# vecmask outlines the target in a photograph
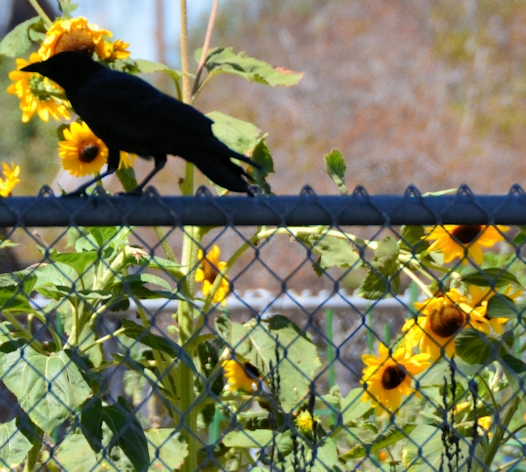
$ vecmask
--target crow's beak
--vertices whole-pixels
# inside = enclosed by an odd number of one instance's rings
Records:
[[[36,72],[40,73],[42,69],[42,63],[33,63],[19,70],[26,72]]]

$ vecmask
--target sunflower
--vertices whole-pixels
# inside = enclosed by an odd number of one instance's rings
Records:
[[[104,49],[103,56],[98,55],[105,60],[112,61],[118,59],[124,59],[130,56],[130,52],[126,49],[129,47],[129,43],[127,43],[120,39],[115,40],[114,42],[104,41]]]
[[[314,416],[307,410],[303,410],[297,417],[294,421],[296,426],[301,433],[307,435],[311,434],[313,431],[314,423],[319,423],[320,419],[316,416],[312,417]]]
[[[418,318],[409,320],[402,326],[402,331],[406,333],[405,340],[406,347],[411,348],[419,344],[421,352],[430,354],[433,361],[439,359],[443,353],[450,358],[455,352],[454,338],[461,329],[472,327],[489,335],[489,324],[486,314],[487,308],[481,305],[474,307],[473,301],[466,297],[457,289],[453,288],[444,294],[440,293],[433,297],[422,302],[415,302],[415,306],[420,312]]]
[[[68,51],[75,51],[83,53],[91,57],[96,52],[100,58],[104,59],[107,53],[104,38],[113,36],[108,30],[100,29],[94,25],[88,23],[87,19],[83,17],[55,21],[46,33],[46,37],[39,48],[38,53],[42,60],[46,60],[50,57],[61,52]]]
[[[5,180],[0,177],[0,196],[5,197],[10,196],[13,189],[20,180],[18,176],[19,176],[20,172],[20,167],[12,162],[11,169],[7,163],[3,163],[3,173]]]
[[[241,390],[247,392],[255,391],[258,390],[260,375],[258,369],[249,362],[239,362],[238,360],[230,359],[222,362],[222,366],[224,370],[224,374],[227,381],[227,385],[226,387],[228,391],[237,391]]]
[[[84,122],[81,123],[73,122],[69,128],[64,129],[64,133],[65,141],[59,142],[59,155],[62,160],[62,165],[64,169],[69,171],[71,175],[79,177],[99,172],[107,160],[108,154],[108,149],[101,139],[96,136]]]
[[[449,263],[457,257],[461,259],[463,264],[468,264],[468,258],[474,261],[478,265],[482,264],[484,257],[482,248],[488,248],[505,239],[501,233],[509,230],[509,227],[503,226],[459,225],[445,225],[426,229],[430,234],[423,239],[434,240],[428,249],[429,252],[436,251],[441,251],[444,256],[444,263]]]
[[[205,297],[208,296],[215,281],[220,272],[224,270],[228,263],[219,260],[220,250],[218,246],[214,245],[209,253],[204,257],[203,251],[199,249],[198,258],[200,262],[200,268],[196,270],[195,281],[202,282],[202,292]],[[213,303],[221,303],[222,307],[226,305],[226,298],[230,290],[229,282],[227,277],[223,275],[220,284],[213,297]]]
[[[43,121],[48,122],[50,116],[58,121],[70,119],[70,114],[68,108],[70,106],[67,100],[60,99],[57,95],[63,94],[63,90],[51,81],[37,73],[25,72],[19,70],[35,62],[40,62],[40,58],[37,53],[32,53],[28,61],[21,58],[16,59],[17,70],[9,72],[9,78],[15,82],[7,88],[8,93],[13,94],[18,96],[20,100],[20,107],[22,111],[22,122],[27,123],[36,112]]]
[[[474,285],[470,285],[469,289],[469,293],[474,307],[481,306],[486,310],[485,315],[491,328],[499,335],[503,334],[504,325],[509,322],[509,318],[490,318],[487,313],[487,309],[490,299],[499,293],[490,288],[485,288]],[[503,295],[511,299],[515,302],[522,294],[522,290],[513,291],[513,287],[510,285],[499,295]]]
[[[362,360],[366,364],[361,381],[365,386],[367,395],[362,396],[362,402],[371,399],[372,405],[376,407],[376,412],[379,416],[385,411],[393,413],[400,408],[402,401],[402,395],[409,396],[414,392],[411,387],[412,379],[430,366],[430,355],[426,353],[414,355],[404,345],[392,353],[384,344],[379,343],[379,357],[368,354],[362,355]]]

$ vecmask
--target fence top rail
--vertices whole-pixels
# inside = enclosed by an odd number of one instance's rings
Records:
[[[193,225],[198,226],[261,226],[350,225],[418,225],[451,224],[477,225],[488,224],[526,225],[526,192],[516,184],[507,195],[474,195],[467,186],[461,186],[455,194],[445,195],[423,195],[414,187],[409,187],[403,195],[370,195],[360,186],[351,194],[343,196],[324,196],[315,194],[308,186],[297,196],[258,196],[254,197],[238,196],[214,197],[203,187],[193,197],[171,196],[160,196],[155,189],[150,187],[141,195],[118,195],[112,196],[96,193],[88,197],[73,196],[69,197],[56,196],[45,186],[37,196],[0,198],[0,221],[2,227],[45,227],[74,225],[85,226],[112,226],[116,225],[155,226]]]

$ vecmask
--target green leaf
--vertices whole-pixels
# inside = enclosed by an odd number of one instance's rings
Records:
[[[21,23],[5,36],[0,43],[0,55],[5,55],[9,57],[17,57],[25,55],[30,49],[32,45],[32,41],[30,38],[29,33],[30,29],[42,22],[39,16],[38,16],[27,20]]]
[[[109,447],[113,445],[118,445],[137,470],[142,470],[150,466],[150,458],[146,436],[140,424],[128,403],[123,397],[119,397],[117,404],[103,407],[103,420],[108,426],[114,435]]]
[[[479,286],[500,288],[508,286],[509,284],[521,285],[515,275],[501,268],[486,268],[488,269],[472,271],[461,277],[461,282]]]
[[[147,73],[162,72],[168,74],[173,80],[177,87],[179,87],[178,83],[180,79],[184,74],[182,71],[171,69],[163,63],[151,61],[143,59],[136,59],[135,62],[138,68],[140,73]],[[195,77],[193,74],[187,74],[188,76]]]
[[[428,249],[429,243],[422,238],[426,235],[423,226],[410,226],[404,225],[401,227],[400,234],[401,239],[399,242],[400,248],[408,251],[414,254],[419,254]]]
[[[351,390],[347,396],[342,401],[341,408],[343,423],[345,425],[355,421],[362,416],[368,412],[371,408],[370,403],[361,401],[364,393],[364,388],[356,388]]]
[[[271,364],[277,372],[280,381],[279,390],[279,398],[283,409],[288,413],[298,407],[308,394],[310,385],[318,368],[321,364],[316,347],[308,336],[292,321],[281,315],[275,315],[267,319],[261,320],[253,320],[243,325],[246,330],[244,340],[245,347],[236,348],[236,354],[241,355],[254,365],[270,384]],[[280,353],[280,359],[278,364],[276,356],[276,348]],[[234,328],[235,324],[232,324],[232,337],[236,337]],[[231,345],[237,346],[238,342]]]
[[[246,430],[240,431],[233,431],[226,434],[223,439],[223,444],[228,447],[245,448],[256,448],[258,449],[267,447],[272,441],[274,433],[270,430],[266,429],[260,429],[258,430],[250,431]]]
[[[379,241],[372,260],[371,265],[382,274],[386,276],[391,276],[397,273],[398,269],[396,264],[399,254],[399,248],[397,242],[391,236],[387,236]]]
[[[320,268],[325,269],[332,267],[337,267],[350,268],[361,259],[351,242],[334,236],[327,235],[323,234],[297,234],[296,239],[301,240],[307,247],[311,249],[321,257],[314,266],[314,270],[321,276]]]
[[[174,358],[178,358],[184,362],[195,371],[196,369],[194,364],[189,354],[176,343],[168,338],[152,334],[149,329],[143,327],[130,320],[122,319],[122,325],[125,330],[123,334],[147,346],[165,353]]]
[[[50,434],[68,418],[86,399],[91,393],[91,389],[82,376],[80,371],[63,350],[48,357],[38,353],[28,346],[21,348],[6,354],[0,352],[0,376],[5,384],[16,397],[21,407],[29,416],[33,422],[43,430]]]
[[[296,85],[303,78],[303,73],[298,73],[279,67],[274,67],[263,61],[248,57],[243,51],[236,55],[233,51],[233,47],[223,48],[211,48],[208,52],[205,66],[209,73],[227,73],[241,76],[247,80],[271,86],[287,86]],[[201,48],[196,51],[195,56],[197,62],[199,62],[202,54]]]
[[[506,344],[494,336],[487,335],[475,329],[464,329],[455,336],[455,349],[458,356],[468,364],[479,364],[484,365],[495,360],[495,354],[506,352]]]
[[[325,169],[330,178],[335,182],[339,189],[342,195],[346,195],[348,192],[347,188],[345,185],[345,179],[346,165],[342,154],[338,149],[333,149],[332,151],[324,156],[325,165]]]
[[[161,470],[170,470],[179,469],[184,462],[184,460],[188,454],[187,445],[180,433],[177,433],[175,429],[163,428],[159,429],[150,429],[145,432],[148,443],[149,454],[153,459],[148,470],[154,472]]]
[[[214,111],[205,115],[214,122],[212,129],[213,133],[216,137],[230,148],[242,154],[246,153],[253,150],[259,142],[261,131],[255,125],[232,117],[224,114],[218,111]]]
[[[70,430],[58,447],[55,452],[57,462],[58,462],[63,470],[83,472],[86,471],[98,471],[99,462],[95,454],[83,434],[78,430],[72,431]]]
[[[488,302],[487,309],[487,316],[490,318],[501,318],[514,319],[518,317],[519,310],[515,304],[514,300],[508,297],[501,294],[497,294],[490,298]]]
[[[61,262],[56,262],[52,264],[44,264],[35,269],[34,273],[37,277],[37,281],[34,289],[40,292],[42,288],[50,286],[59,287],[65,287],[72,289],[75,283],[79,281],[79,277],[75,269],[68,265]]]
[[[82,431],[92,450],[98,453],[102,448],[102,435],[103,409],[101,400],[97,397],[89,400],[83,407],[81,413],[81,418],[80,422]]]
[[[58,0],[59,6],[63,14],[63,18],[67,19],[71,18],[71,13],[77,9],[78,8],[78,4],[74,4],[67,1],[62,0]]]
[[[395,294],[399,293],[401,285],[399,274],[392,278],[387,278],[386,276],[380,275],[372,269],[369,269],[364,278],[358,290],[358,294],[362,297],[369,300],[377,300],[381,298],[387,298],[391,297]]]
[[[502,364],[507,379],[512,390],[515,395],[522,395],[524,392],[524,383],[526,379],[526,365],[523,361],[508,353],[504,353],[501,357],[502,359]]]
[[[165,280],[159,277],[152,274],[144,273],[122,277],[121,279],[124,284],[142,284],[149,283],[157,285],[162,287],[168,291],[172,292],[172,288],[169,283]]]
[[[389,427],[384,431],[376,436],[372,441],[360,441],[360,443],[352,448],[347,452],[342,455],[343,458],[348,459],[354,459],[367,456],[368,455],[373,454],[401,440],[407,439],[408,435],[416,428],[417,424],[406,424],[402,426],[397,424]]]
[[[51,261],[63,263],[73,268],[77,273],[80,276],[84,275],[87,269],[91,268],[100,257],[99,253],[97,251],[93,251],[61,253],[52,248],[47,250],[47,255]]]
[[[22,245],[14,242],[9,239],[5,238],[4,238],[0,240],[0,250],[3,249],[14,247],[22,247]]]
[[[264,194],[268,195],[272,194],[271,188],[266,179],[269,173],[274,173],[274,165],[272,157],[265,141],[266,135],[260,138],[257,143],[252,152],[251,159],[260,165],[261,169],[251,166],[248,167],[247,172],[248,174],[258,186]]]
[[[8,465],[12,470],[24,461],[29,451],[33,446],[33,445],[20,430],[17,424],[17,419],[15,418],[8,422],[0,424],[0,460],[4,465]]]
[[[180,280],[187,276],[181,269],[181,265],[166,259],[161,258],[157,256],[150,256],[144,255],[139,265],[143,267],[147,267],[153,269],[161,270],[168,274],[176,280]]]

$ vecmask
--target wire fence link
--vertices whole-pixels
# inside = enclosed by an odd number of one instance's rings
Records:
[[[202,188],[195,197],[162,197],[150,188],[141,196],[56,197],[45,187],[38,196],[0,199],[3,238],[0,242],[0,460],[2,469],[89,471],[109,470],[342,471],[460,471],[521,470],[526,443],[524,335],[523,311],[526,268],[522,247],[526,239],[526,195],[517,185],[505,196],[476,196],[466,187],[447,195],[423,195],[414,187],[401,196],[371,196],[362,187],[346,197],[317,196],[309,187],[294,197],[214,197]]]

